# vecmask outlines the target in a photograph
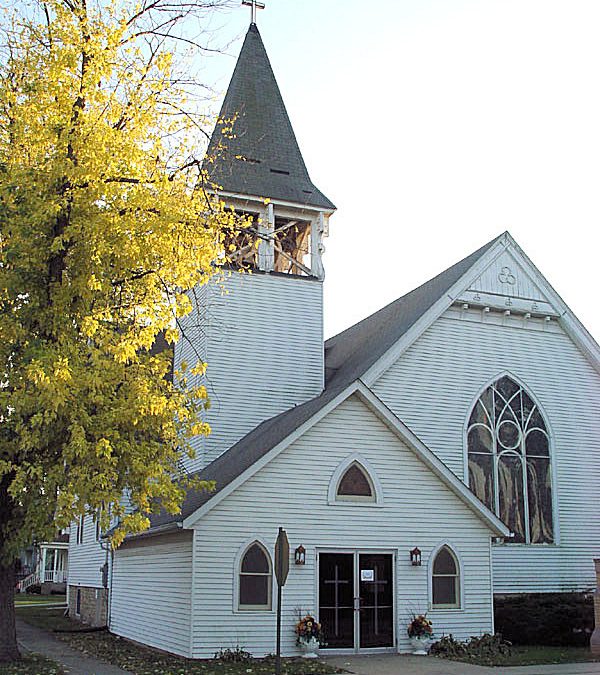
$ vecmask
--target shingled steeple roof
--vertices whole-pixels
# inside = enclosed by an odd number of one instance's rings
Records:
[[[310,179],[258,29],[255,24],[250,24],[219,115],[219,119],[208,148],[206,167],[213,182],[226,192],[268,198],[317,207],[329,210],[335,208],[331,201],[313,185]],[[235,118],[232,137],[223,132],[228,120]]]

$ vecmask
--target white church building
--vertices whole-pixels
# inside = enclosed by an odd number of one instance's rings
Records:
[[[91,522],[71,536],[68,579],[70,611],[92,622],[106,621],[115,634],[191,658],[212,657],[217,650],[239,646],[259,656],[275,651],[276,597],[274,546],[279,527],[285,527],[290,544],[290,571],[283,593],[282,652],[297,655],[294,628],[299,612],[312,612],[322,622],[330,652],[408,651],[406,627],[413,614],[427,612],[437,635],[450,633],[460,639],[494,630],[493,594],[586,590],[595,587],[593,557],[600,557],[600,348],[508,232],[504,233],[431,280],[323,343],[323,244],[335,206],[311,183],[257,27],[249,28],[219,117],[236,116],[233,139],[215,131],[209,152],[217,157],[210,170],[224,200],[254,220],[234,242],[233,273],[220,282],[197,289],[195,310],[186,320],[186,338],[176,345],[174,360],[193,362],[197,351],[209,365],[204,381],[213,404],[207,416],[214,433],[196,440],[196,457],[185,468],[217,483],[214,493],[189,493],[180,515],[156,514],[147,533],[129,539],[109,556]]]

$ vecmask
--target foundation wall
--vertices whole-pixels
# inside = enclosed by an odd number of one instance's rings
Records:
[[[107,604],[108,594],[107,589],[69,585],[68,604],[69,616],[75,619],[94,627],[102,627],[107,625]]]
[[[590,645],[592,653],[600,655],[600,558],[594,560],[596,576],[596,590],[594,596],[595,629],[592,635]]]

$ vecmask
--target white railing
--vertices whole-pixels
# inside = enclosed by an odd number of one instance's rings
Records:
[[[67,577],[66,571],[62,570],[44,570],[43,575],[39,572],[34,572],[18,582],[16,588],[17,592],[24,592],[31,586],[41,583],[42,578],[45,583],[66,583]]]
[[[18,582],[17,585],[17,591],[22,592],[31,586],[40,583],[40,576],[38,572],[34,572]]]
[[[61,570],[45,570],[44,575],[44,581],[52,583],[66,583],[66,575],[65,571]]]

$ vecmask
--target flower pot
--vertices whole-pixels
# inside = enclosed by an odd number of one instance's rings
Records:
[[[303,658],[317,658],[318,656],[317,651],[319,647],[319,642],[314,638],[307,639],[300,639],[298,642],[300,649],[303,653]]]
[[[415,636],[410,638],[410,642],[413,649],[413,655],[427,655],[428,651],[431,641],[430,637],[426,636]]]

